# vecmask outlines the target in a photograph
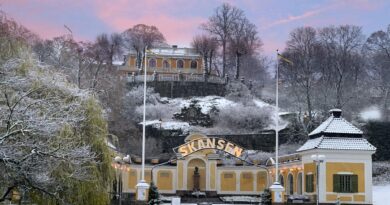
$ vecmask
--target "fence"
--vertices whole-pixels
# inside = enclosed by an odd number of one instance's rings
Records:
[[[216,76],[205,75],[187,74],[181,74],[183,73],[175,74],[171,74],[157,73],[155,72],[154,74],[146,76],[146,81],[148,82],[157,81],[162,82],[166,81],[171,82],[182,82],[180,81],[189,82],[205,82],[219,84],[225,84],[229,81],[227,77],[223,78]],[[133,75],[128,76],[128,82],[133,82],[131,83],[139,82],[143,82],[144,80],[144,75],[135,75],[135,73],[131,74]]]

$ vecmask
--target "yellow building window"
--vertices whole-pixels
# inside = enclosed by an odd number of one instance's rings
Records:
[[[177,60],[177,68],[184,68],[184,61],[182,60]]]
[[[306,189],[305,188],[306,192],[310,193],[308,192],[314,192],[314,176],[313,174],[310,174],[306,175],[305,181]]]
[[[155,59],[150,59],[149,62],[149,67],[154,68],[156,67],[156,63],[157,64]]]
[[[333,177],[333,192],[342,193],[357,193],[358,191],[358,176],[356,175],[335,174],[334,174]]]
[[[197,61],[196,60],[192,60],[190,66],[192,69],[196,69],[197,67]]]
[[[168,61],[166,60],[164,60],[163,63],[163,69],[167,70],[168,69],[170,68],[170,65]]]

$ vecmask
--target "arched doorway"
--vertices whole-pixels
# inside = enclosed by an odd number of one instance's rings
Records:
[[[302,186],[303,188],[302,183],[303,177],[302,172],[298,174],[297,185],[297,193],[300,195],[302,195]]]
[[[291,173],[288,175],[288,179],[287,186],[288,186],[287,193],[289,195],[293,195],[294,193],[294,185],[293,176]]]
[[[196,158],[189,161],[187,167],[187,190],[193,190],[194,186],[194,175],[195,167],[198,167],[198,169],[200,177],[199,182],[201,192],[202,191],[206,190],[206,164],[203,160]]]
[[[282,174],[280,174],[279,177],[279,181],[281,185],[281,186],[285,187],[284,184],[284,178]]]

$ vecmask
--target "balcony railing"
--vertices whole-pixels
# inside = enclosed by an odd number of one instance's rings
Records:
[[[146,81],[149,82],[157,81],[158,82],[183,82],[181,81],[188,82],[205,82],[219,84],[225,84],[229,81],[227,77],[224,78],[216,76],[207,75],[185,74],[181,73],[175,74],[155,73],[157,72],[154,73],[146,76]],[[133,74],[128,76],[127,78],[128,82],[134,83],[139,82],[143,82],[144,80],[144,75],[136,75],[134,72]]]

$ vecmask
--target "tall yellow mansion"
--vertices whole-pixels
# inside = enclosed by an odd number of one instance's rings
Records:
[[[147,71],[149,75],[155,72],[163,74],[175,74],[179,73],[188,74],[203,74],[203,63],[201,55],[191,48],[180,48],[176,46],[168,47],[155,48],[151,49],[147,52],[146,61]],[[137,74],[144,65],[144,57],[142,62],[137,62],[137,55],[135,52],[131,52],[126,57],[124,65],[119,68],[120,73],[123,75],[132,75],[133,73]],[[142,64],[141,66],[137,64]]]

